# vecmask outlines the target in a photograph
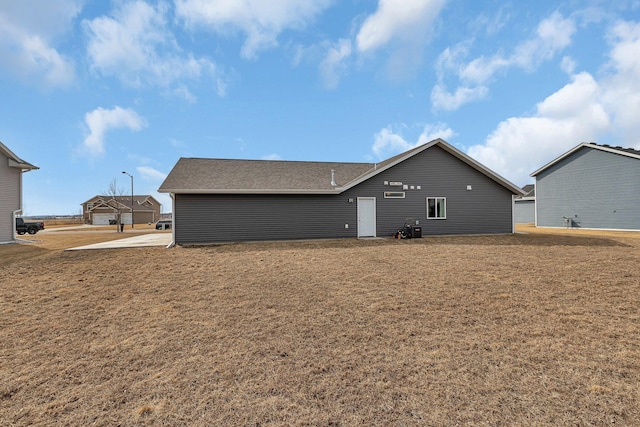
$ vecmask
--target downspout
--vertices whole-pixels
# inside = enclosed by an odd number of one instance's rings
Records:
[[[537,200],[538,196],[537,185],[537,175],[534,180],[534,223],[536,228],[538,227],[538,223],[537,219],[538,215],[537,216],[538,209],[538,205]]]
[[[23,196],[22,192],[23,180],[23,174],[30,171],[30,169],[25,170],[21,170],[19,177],[19,186],[20,190],[19,195],[19,209],[13,211],[12,226],[12,231],[13,241],[17,241],[16,230],[16,219],[18,212],[22,213],[23,205]]]
[[[512,194],[512,234],[515,234],[515,198],[516,196]]]
[[[12,232],[12,240],[15,242],[17,240],[16,231],[16,218],[19,212],[22,212],[22,209],[18,209],[14,211],[13,210],[12,227],[13,231]]]
[[[169,193],[172,201],[172,222],[171,224],[172,240],[168,246],[167,244],[167,249],[171,248],[175,246],[175,197],[174,193]]]

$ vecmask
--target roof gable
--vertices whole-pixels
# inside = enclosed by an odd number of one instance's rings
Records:
[[[105,206],[105,204],[113,203],[126,209],[130,209],[132,196],[128,195],[113,196],[107,195],[97,195],[82,203],[82,205],[89,204],[94,204],[93,210],[94,209],[99,206]],[[150,195],[133,195],[133,202],[136,210],[154,210],[155,207],[161,205],[155,198]],[[113,207],[110,204],[109,207]]]
[[[389,169],[402,162],[434,146],[438,146],[463,162],[509,190],[516,195],[523,195],[522,189],[489,169],[469,156],[443,140],[438,138],[393,157],[385,161],[375,165],[374,169],[345,186],[341,190],[346,190],[360,183],[365,181],[382,172]]]
[[[271,193],[338,194],[355,186],[436,145],[509,190],[515,194],[524,194],[520,188],[492,171],[440,138],[430,142],[411,149],[379,163],[301,162],[289,161],[239,160],[188,158],[180,158],[161,186],[158,192],[178,193],[201,193],[205,194],[222,193]]]
[[[640,160],[640,151],[634,149],[619,147],[612,147],[608,145],[599,145],[592,142],[582,143],[573,148],[550,162],[539,169],[530,174],[530,176],[534,177],[563,160],[569,157],[578,151],[584,148],[597,150]]]

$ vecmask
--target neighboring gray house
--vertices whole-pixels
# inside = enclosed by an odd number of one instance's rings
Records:
[[[0,243],[7,243],[15,241],[15,217],[22,211],[22,173],[39,168],[23,160],[16,155],[0,141]]]
[[[525,195],[516,197],[514,201],[515,203],[515,223],[520,224],[528,224],[535,223],[535,184],[527,184],[522,189]]]
[[[536,225],[542,227],[578,227],[590,229],[611,229],[640,230],[640,151],[636,150],[591,143],[582,143],[531,174],[535,178],[536,216]]]
[[[373,237],[378,236],[391,237],[409,217],[417,221],[424,235],[513,233],[513,195],[522,195],[522,190],[441,139],[437,139],[380,163],[347,163],[180,158],[158,191],[170,194],[173,201],[174,243],[184,244],[261,240]]]

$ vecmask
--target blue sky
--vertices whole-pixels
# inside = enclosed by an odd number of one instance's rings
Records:
[[[532,182],[530,173],[583,141],[640,148],[640,1],[354,0],[172,0],[161,1],[93,0],[0,0],[0,140],[19,156],[41,169],[24,174],[24,211],[26,215],[78,214],[82,202],[106,191],[114,178],[123,194],[130,194],[130,179],[122,171],[134,175],[135,194],[152,194],[162,202],[164,213],[172,210],[169,197],[156,191],[179,157],[193,157],[365,162],[379,161],[434,138],[443,138],[519,186]]]

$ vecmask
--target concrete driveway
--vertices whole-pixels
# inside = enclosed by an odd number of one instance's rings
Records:
[[[69,250],[104,249],[123,248],[145,247],[162,246],[168,246],[172,241],[172,233],[162,233],[158,234],[152,233],[132,237],[78,247],[66,249]]]

